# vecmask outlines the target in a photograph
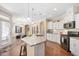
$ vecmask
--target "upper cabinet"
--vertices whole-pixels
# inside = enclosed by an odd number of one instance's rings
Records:
[[[59,30],[63,29],[63,23],[59,22],[55,22],[53,26],[55,30],[56,29],[60,29]]]
[[[73,8],[74,14],[78,14],[79,12],[79,6],[74,6]]]
[[[74,17],[76,29],[79,29],[79,6],[75,6],[74,9]]]
[[[47,25],[48,29],[53,29],[53,22],[52,21],[47,23],[49,24]]]
[[[49,23],[48,21],[47,29],[51,30],[58,29],[63,29],[63,23],[61,22],[56,22],[50,21]]]
[[[76,29],[79,29],[79,14],[76,14],[75,17],[75,21],[76,23],[75,22]]]

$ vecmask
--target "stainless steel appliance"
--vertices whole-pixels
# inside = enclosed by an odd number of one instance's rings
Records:
[[[68,36],[71,37],[79,37],[79,32],[77,31],[68,31]]]
[[[75,21],[71,21],[73,22],[66,23],[64,24],[64,28],[67,29],[71,29],[75,28]]]
[[[61,43],[61,47],[67,51],[70,52],[70,39],[68,35],[61,35],[60,41]]]

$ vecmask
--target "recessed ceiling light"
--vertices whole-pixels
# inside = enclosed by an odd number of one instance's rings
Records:
[[[25,19],[29,22],[31,22],[32,21],[30,17],[28,17]]]
[[[57,8],[54,8],[54,11],[57,11]]]
[[[27,16],[27,20],[30,20],[32,18],[28,17]]]

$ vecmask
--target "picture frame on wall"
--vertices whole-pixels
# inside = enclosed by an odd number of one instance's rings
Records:
[[[22,31],[22,27],[18,26],[15,26],[15,33],[21,33]]]

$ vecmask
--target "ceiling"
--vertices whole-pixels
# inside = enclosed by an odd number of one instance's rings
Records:
[[[60,16],[66,12],[70,7],[74,5],[73,3],[28,3],[30,4],[26,3],[1,3],[0,5],[1,5],[7,9],[15,16],[24,17],[26,19],[28,16],[34,20],[42,19],[47,18],[51,18],[49,17],[54,18]],[[29,16],[28,13],[28,4],[29,6]]]

